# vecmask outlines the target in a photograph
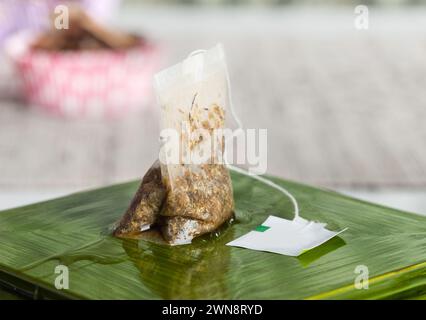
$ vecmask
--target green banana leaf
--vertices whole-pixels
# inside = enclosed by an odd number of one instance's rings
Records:
[[[353,199],[336,193],[274,178],[276,182],[289,189],[299,200],[301,217],[328,223],[329,230],[349,229],[338,237],[296,258],[270,253],[225,246],[230,241],[252,230],[263,222],[269,214],[289,219],[293,217],[292,204],[278,192],[248,177],[232,173],[236,205],[236,221],[213,234],[199,238],[189,245],[173,247],[144,240],[129,239],[125,240],[110,236],[110,228],[123,214],[138,186],[138,181],[75,194],[54,200],[0,212],[0,282],[18,288],[32,298],[115,299],[374,299],[425,299],[426,293],[426,218]],[[60,263],[69,267],[69,289],[55,289],[56,268]],[[367,266],[369,274],[368,289],[357,289],[354,285],[357,265]]]
[[[20,296],[11,292],[4,290],[0,289],[0,300],[20,300]]]

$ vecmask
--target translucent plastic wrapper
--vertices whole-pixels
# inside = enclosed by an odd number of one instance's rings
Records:
[[[194,53],[182,62],[157,74],[155,78],[155,86],[161,110],[161,124],[159,161],[154,164],[145,176],[139,189],[126,213],[114,233],[119,236],[145,231],[153,226],[158,226],[164,239],[173,245],[190,243],[194,237],[214,231],[232,217],[234,206],[231,179],[224,161],[224,132],[226,111],[229,105],[227,70],[222,46],[218,45],[211,50]]]

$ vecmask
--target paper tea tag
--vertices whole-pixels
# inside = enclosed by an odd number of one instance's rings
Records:
[[[254,250],[271,252],[291,256],[298,256],[306,251],[314,248],[322,244],[346,230],[347,228],[338,232],[329,231],[325,228],[326,224],[306,220],[302,218],[298,217],[293,220],[289,220],[270,215],[263,224],[254,230],[226,244],[228,245],[245,248]]]

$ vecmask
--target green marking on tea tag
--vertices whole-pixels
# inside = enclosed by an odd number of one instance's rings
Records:
[[[262,232],[263,232],[269,229],[271,227],[261,225],[259,227],[258,225],[255,229],[255,231]]]

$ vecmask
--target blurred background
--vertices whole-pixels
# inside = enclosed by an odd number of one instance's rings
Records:
[[[16,47],[23,43],[16,35],[23,30],[42,31],[48,27],[49,10],[61,1],[0,0],[0,208],[7,208],[58,196],[72,192],[140,178],[155,159],[158,152],[158,108],[149,85],[153,73],[181,60],[195,49],[212,47],[218,42],[223,43],[226,51],[235,106],[247,128],[268,128],[268,173],[284,178],[335,190],[360,198],[417,213],[426,214],[426,8],[426,1],[416,0],[336,1],[244,0],[107,0],[79,1],[94,18],[109,28],[142,35],[155,49],[152,53],[141,52],[142,63],[150,66],[141,79],[129,73],[118,64],[104,77],[92,72],[83,80],[59,65],[34,57],[17,67]],[[48,97],[78,86],[82,91],[87,81],[104,85],[102,95],[83,108],[77,98],[55,107],[51,100],[34,98],[35,88],[24,82],[43,83],[42,94]],[[109,117],[103,109],[109,102],[109,77],[120,80],[141,95],[141,100],[133,100],[118,89],[114,96],[114,117]],[[368,6],[368,30],[355,28],[356,5]],[[56,74],[63,83],[61,88],[43,81],[45,74]],[[78,110],[93,110],[89,112],[74,112]]]

